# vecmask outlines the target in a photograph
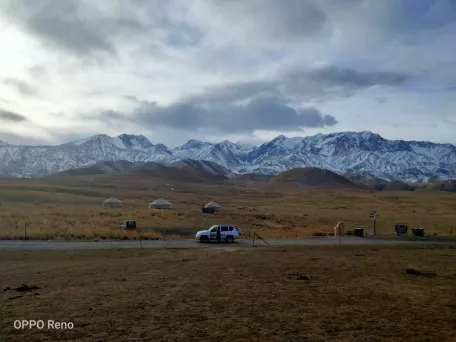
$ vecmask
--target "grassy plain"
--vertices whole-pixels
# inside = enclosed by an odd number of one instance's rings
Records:
[[[405,247],[367,246],[228,248],[211,247],[187,250],[34,251],[1,251],[0,256],[0,340],[5,341],[231,341],[441,341],[456,341],[456,306],[454,295],[456,288],[456,249],[452,246],[414,246]],[[17,319],[54,320],[74,323],[74,329],[65,331],[38,329],[15,330],[12,323]],[[22,284],[39,286],[36,290],[20,293],[10,289]],[[436,274],[430,277],[405,273],[407,268]]]
[[[0,180],[0,238],[15,239],[23,237],[26,227],[28,238],[117,238],[134,239],[139,237],[155,239],[160,237],[160,233],[149,228],[158,227],[172,227],[200,229],[215,223],[233,223],[242,227],[246,233],[256,228],[263,236],[280,238],[309,236],[314,232],[331,233],[337,221],[344,221],[349,229],[362,226],[367,231],[373,231],[373,225],[368,213],[375,210],[380,214],[377,222],[378,234],[393,235],[395,223],[406,223],[413,227],[423,227],[426,233],[443,235],[456,234],[456,193],[428,190],[393,192],[373,192],[355,189],[333,189],[297,186],[292,184],[271,182],[228,181],[209,183],[190,183],[143,177],[129,178],[119,175],[72,177],[53,179],[38,179]],[[148,202],[163,196],[173,203],[174,209],[169,212],[148,209]],[[224,207],[223,213],[215,215],[202,215],[200,206],[214,199]],[[124,219],[135,219],[142,230],[138,233],[118,231],[119,223]],[[123,208],[101,208],[102,201],[113,196],[125,201]],[[176,239],[192,237],[192,233],[169,236]],[[263,216],[268,216],[267,225],[269,230],[264,231],[266,224]]]

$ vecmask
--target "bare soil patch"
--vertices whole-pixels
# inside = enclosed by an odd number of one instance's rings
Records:
[[[4,251],[0,253],[0,288],[14,288],[24,283],[40,287],[38,296],[29,290],[14,298],[11,291],[0,291],[0,341],[53,341],[57,340],[108,341],[148,340],[153,341],[427,341],[454,341],[456,337],[456,309],[454,298],[456,287],[456,264],[451,256],[456,256],[456,249],[443,246],[371,247],[328,246],[324,247],[277,247],[244,249],[229,253],[217,248],[185,250],[38,251]],[[12,323],[17,319],[36,319],[74,322],[74,330],[15,330]],[[435,273],[435,277],[430,278],[407,273],[406,269],[411,267]]]

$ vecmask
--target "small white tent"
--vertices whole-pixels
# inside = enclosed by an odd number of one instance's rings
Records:
[[[103,202],[102,205],[106,207],[122,207],[122,201],[116,198],[112,197]]]
[[[149,208],[158,209],[172,209],[172,204],[168,201],[162,198],[160,198],[154,201],[149,204]]]
[[[208,203],[204,206],[204,208],[209,209],[213,209],[215,213],[216,212],[221,211],[222,207],[217,203],[213,201],[212,201]]]

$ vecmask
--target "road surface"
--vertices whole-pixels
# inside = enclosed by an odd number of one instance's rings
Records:
[[[48,240],[29,240],[25,241],[17,240],[0,240],[0,250],[24,249],[25,250],[89,250],[100,249],[127,249],[148,248],[209,248],[214,247],[231,248],[252,247],[252,240],[240,240],[233,243],[222,243],[218,244],[213,242],[205,244],[189,240],[180,240],[170,241],[156,240],[136,241],[138,240],[86,241],[74,240],[70,241]],[[342,245],[399,245],[422,244],[456,244],[456,239],[452,238],[446,239],[433,239],[423,238],[417,239],[393,237],[357,237],[347,236],[340,239],[333,236],[331,237],[316,237],[297,239],[270,239],[266,241],[272,246],[309,246]],[[255,240],[255,246],[267,246],[262,240]]]

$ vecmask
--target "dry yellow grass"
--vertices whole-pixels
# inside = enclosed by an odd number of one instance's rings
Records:
[[[378,234],[393,235],[395,223],[408,223],[410,227],[423,227],[426,233],[444,235],[450,234],[451,230],[456,234],[456,194],[437,191],[393,192],[371,192],[360,190],[326,189],[297,187],[291,184],[260,182],[227,181],[214,184],[174,182],[161,179],[128,178],[117,176],[102,177],[30,180],[0,180],[0,238],[22,237],[26,223],[30,238],[71,237],[134,238],[138,233],[119,232],[118,225],[124,219],[135,219],[140,227],[177,227],[198,229],[222,222],[239,224],[246,232],[254,229],[261,230],[265,227],[264,215],[268,215],[268,231],[261,234],[269,237],[304,237],[316,232],[331,233],[336,223],[343,220],[348,230],[360,226],[371,232],[373,227],[368,214],[375,209],[380,215],[377,222]],[[156,211],[148,208],[148,203],[160,196],[169,199],[175,208],[171,211]],[[215,200],[224,206],[223,212],[216,215],[202,215],[199,205]],[[101,201],[112,196],[124,199],[124,207],[119,209],[101,208]],[[156,238],[158,233],[143,232],[144,237]]]
[[[183,250],[44,251],[5,251],[0,254],[0,341],[53,341],[57,340],[102,341],[375,341],[456,341],[456,306],[454,295],[456,288],[456,249],[442,246],[376,247],[332,246],[334,247],[252,248],[237,249],[211,248]],[[74,322],[75,328],[69,331],[33,330],[15,330],[12,323],[17,319],[36,319]],[[39,286],[38,290],[21,294],[4,288],[17,286],[23,283]],[[406,274],[407,267],[436,273],[435,277]],[[297,280],[300,275],[308,280]]]

